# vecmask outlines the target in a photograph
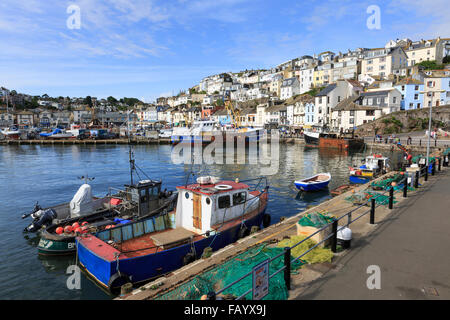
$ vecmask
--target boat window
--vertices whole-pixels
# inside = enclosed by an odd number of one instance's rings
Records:
[[[218,198],[218,205],[219,209],[226,208],[230,207],[230,197],[229,195],[225,195]]]
[[[236,205],[244,203],[246,200],[246,192],[239,192],[234,194],[233,195],[233,205]]]
[[[185,192],[185,198],[188,199],[189,199],[189,192]]]
[[[159,194],[159,187],[153,187],[152,190],[152,195],[154,196],[158,196]]]
[[[207,197],[205,201],[207,202],[205,203],[209,205],[211,202],[210,198]]]
[[[143,202],[147,202],[146,191],[146,189],[143,189],[139,190],[140,197],[140,201]]]

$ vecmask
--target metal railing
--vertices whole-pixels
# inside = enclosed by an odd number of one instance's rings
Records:
[[[345,214],[322,227],[304,239],[295,244],[290,247],[285,247],[283,252],[269,259],[269,264],[274,260],[279,258],[284,255],[284,266],[268,276],[270,280],[273,277],[284,270],[284,278],[287,289],[290,290],[290,280],[291,264],[299,260],[308,253],[323,243],[331,239],[331,249],[333,253],[337,253],[337,243],[338,223],[347,216],[347,223],[340,228],[346,227],[368,214],[370,214],[369,224],[375,224],[375,216],[376,208],[384,204],[381,203],[376,204],[376,199],[389,193],[388,209],[393,209],[394,197],[394,193],[403,192],[403,197],[406,198],[408,190],[408,176],[405,172],[405,177],[397,183],[400,185],[403,184],[403,187],[396,190],[395,191],[392,185],[383,192],[371,197],[366,201],[360,204]],[[295,258],[291,260],[291,250],[328,228],[332,228],[332,232],[325,238]],[[215,296],[223,292],[252,274],[252,269],[249,272],[222,288],[215,292],[208,293],[208,297],[213,297],[215,300]],[[417,190],[419,183],[419,178],[424,176],[426,182],[428,178],[428,167],[421,167],[416,173],[414,181],[414,186]],[[352,220],[352,213],[364,206],[367,206],[370,202],[370,209],[362,213],[357,217]],[[251,293],[253,289],[251,288],[236,299],[238,300],[244,298],[247,294]],[[436,165],[436,161],[433,161],[432,166],[432,175],[434,175]],[[439,158],[439,165],[438,170],[441,171],[441,158]]]

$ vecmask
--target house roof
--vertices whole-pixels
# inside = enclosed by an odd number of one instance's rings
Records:
[[[325,96],[329,93],[336,88],[337,85],[335,84],[331,84],[329,85],[319,92],[316,96],[316,97],[321,96]]]
[[[365,110],[381,110],[382,108],[374,106],[368,106],[360,105],[354,102],[360,97],[356,96],[351,96],[351,97],[344,99],[333,108],[333,111],[344,111]]]
[[[420,81],[412,78],[410,77],[403,79],[396,83],[398,84],[395,85],[406,85],[410,84],[419,85],[424,83]]]
[[[287,105],[291,105],[297,103],[297,102],[306,103],[310,103],[314,102],[314,97],[308,94],[303,94],[301,95],[297,95],[290,98],[286,100],[283,104],[287,106]]]

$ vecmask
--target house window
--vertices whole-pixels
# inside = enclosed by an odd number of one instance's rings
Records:
[[[401,91],[404,91],[405,90],[405,86],[403,84],[401,87]]]
[[[349,124],[354,124],[354,118],[349,118]]]
[[[417,84],[415,87],[416,92],[418,89],[419,91],[419,86]]]
[[[218,198],[218,205],[219,209],[226,208],[230,207],[230,197],[229,195],[225,195]]]
[[[414,96],[414,100],[418,100],[418,94],[415,94]]]
[[[396,101],[396,97],[393,97],[393,102],[395,105]]]
[[[355,113],[355,111],[353,110],[351,111],[350,112],[350,117],[353,117]]]
[[[374,116],[375,112],[374,110],[366,110],[366,116]]]

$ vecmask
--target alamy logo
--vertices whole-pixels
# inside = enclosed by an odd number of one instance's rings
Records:
[[[81,27],[81,10],[79,6],[73,4],[67,7],[66,13],[71,15],[67,18],[66,23],[66,25],[68,29],[80,29]]]
[[[66,271],[66,274],[70,275],[66,281],[66,285],[69,290],[77,290],[81,289],[81,272],[80,268],[76,265],[69,265]]]
[[[371,275],[367,278],[366,284],[368,289],[370,290],[377,289],[381,289],[381,274],[380,267],[376,265],[371,265],[367,267],[366,273]]]
[[[368,17],[366,22],[367,28],[371,30],[376,29],[378,30],[381,29],[381,11],[379,6],[375,5],[371,5],[367,8],[366,12],[371,15]]]
[[[272,132],[269,140],[266,134],[262,135],[258,140],[255,136],[247,137],[241,134],[233,133],[229,132],[225,134],[219,131],[211,134],[200,137],[194,136],[171,136],[175,141],[179,141],[172,149],[171,157],[172,163],[177,164],[199,165],[204,164],[224,164],[228,165],[239,164],[250,164],[258,167],[260,175],[273,175],[277,173],[279,168],[279,131]]]

